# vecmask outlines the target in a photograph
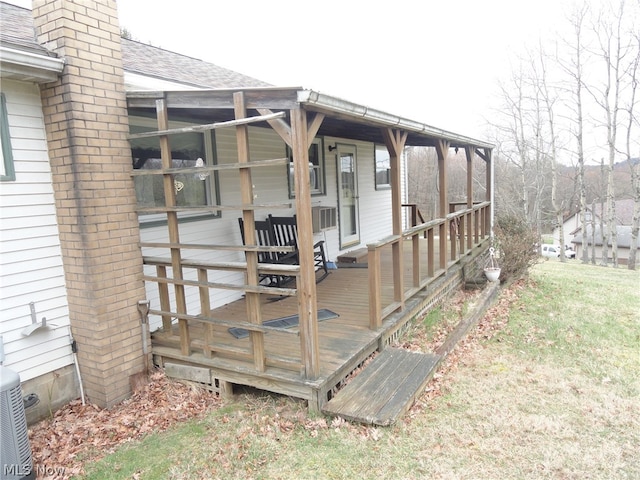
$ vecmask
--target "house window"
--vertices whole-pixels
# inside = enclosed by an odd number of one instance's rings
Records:
[[[2,154],[2,161],[0,164],[0,181],[15,181],[16,177],[15,174],[13,158],[6,106],[6,102],[4,94],[0,92],[0,150]]]
[[[308,157],[309,155],[310,183],[310,191],[311,195],[323,195],[326,193],[325,186],[325,166],[323,150],[322,139],[315,138],[309,148]],[[287,146],[287,156],[289,159],[289,165],[287,170],[289,191],[289,198],[295,198],[294,168],[293,157],[291,149]]]
[[[386,146],[380,145],[375,145],[375,186],[376,190],[381,189],[387,189],[391,188],[390,169],[390,156]]]
[[[172,168],[185,168],[211,164],[215,164],[213,131],[207,132],[192,132],[169,135],[172,161]],[[219,186],[217,172],[195,173],[175,174],[174,179],[177,207],[195,207],[219,204]],[[162,169],[162,164],[159,137],[131,139],[131,147],[133,166],[134,170],[147,170]],[[134,177],[138,207],[160,207],[165,206],[163,175],[143,175]],[[154,119],[139,117],[130,117],[130,130],[132,134],[158,130]],[[148,224],[166,220],[165,215],[151,214],[142,214],[140,223]],[[181,220],[202,218],[202,214],[184,213],[179,214]],[[170,128],[189,126],[182,122],[170,122]],[[212,216],[220,217],[219,212]]]

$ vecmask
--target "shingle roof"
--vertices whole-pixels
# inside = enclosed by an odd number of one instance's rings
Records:
[[[271,85],[255,78],[194,58],[138,42],[122,38],[122,53],[124,70],[146,76],[203,88],[254,87],[266,87]],[[21,49],[44,55],[54,55],[36,41],[31,10],[6,3],[0,1],[0,42]]]
[[[617,246],[623,248],[630,248],[631,242],[631,226],[617,226],[616,228]],[[600,228],[596,225],[595,232],[595,245],[601,246],[603,243],[603,237]],[[571,242],[575,244],[582,244],[583,242],[582,233],[578,233]],[[591,226],[587,225],[587,242],[592,242],[593,240],[591,232]],[[608,245],[611,246],[611,238],[608,238]],[[640,243],[637,248],[640,250]]]
[[[32,14],[31,10],[7,3],[0,2],[0,42],[2,45],[48,56],[56,56],[48,50],[36,42]]]
[[[204,88],[253,87],[266,87],[271,85],[267,83],[231,70],[194,58],[135,41],[122,38],[122,47],[123,67],[127,71],[143,75],[191,85]]]
[[[625,199],[619,200],[619,199],[615,201],[615,212],[616,222],[620,225],[631,225],[633,217],[634,199]],[[595,213],[597,217],[602,218],[602,208],[600,203],[596,203],[595,208]]]

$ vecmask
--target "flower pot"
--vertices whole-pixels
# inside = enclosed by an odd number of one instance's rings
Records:
[[[501,269],[499,268],[485,268],[484,271],[485,275],[489,281],[498,281],[500,275]]]

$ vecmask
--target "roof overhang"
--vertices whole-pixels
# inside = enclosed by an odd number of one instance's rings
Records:
[[[348,101],[311,90],[302,90],[298,92],[298,102],[309,110],[315,110],[329,115],[353,119],[382,128],[395,128],[408,132],[409,136],[406,145],[425,145],[418,139],[422,137],[430,139],[437,139],[449,141],[452,147],[458,147],[471,146],[479,148],[493,148],[492,144],[437,128],[412,120]]]
[[[318,132],[319,136],[329,136],[380,143],[384,143],[382,129],[393,128],[408,132],[406,146],[433,146],[439,141],[447,141],[452,148],[493,149],[492,144],[431,126],[315,91],[298,87],[269,87],[265,88],[249,88],[173,91],[132,91],[127,93],[128,106],[131,112],[155,112],[155,103],[157,99],[165,99],[171,115],[179,115],[188,110],[191,117],[202,118],[204,123],[233,120],[233,94],[240,91],[244,92],[246,108],[250,110],[259,108],[285,112],[297,108],[325,114],[325,118]]]
[[[65,63],[62,59],[45,55],[30,52],[4,45],[0,45],[0,74],[3,79],[10,79],[40,83],[45,83],[55,81],[63,71]]]

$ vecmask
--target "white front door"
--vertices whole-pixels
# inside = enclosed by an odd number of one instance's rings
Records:
[[[359,229],[358,187],[357,178],[357,172],[356,149],[355,145],[345,145],[337,144],[338,199],[340,242],[340,248],[342,249],[360,242]]]

